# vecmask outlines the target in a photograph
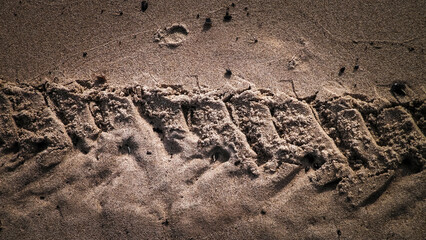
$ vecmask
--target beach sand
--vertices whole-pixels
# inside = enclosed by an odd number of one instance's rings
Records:
[[[4,1],[0,10],[0,189],[0,239],[425,239],[426,177],[424,172],[426,155],[426,106],[424,1],[210,1],[111,1],[103,3],[91,1]]]

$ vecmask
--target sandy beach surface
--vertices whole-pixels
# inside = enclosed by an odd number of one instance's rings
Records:
[[[421,1],[202,1],[186,0],[133,1],[2,0],[0,7],[0,239],[426,239],[426,176],[424,171],[426,155],[425,2]]]

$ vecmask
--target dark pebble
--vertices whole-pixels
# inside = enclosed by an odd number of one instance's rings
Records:
[[[224,21],[227,22],[231,21],[232,20],[232,16],[228,13],[230,12],[226,12],[225,16],[224,17]]]
[[[148,2],[146,1],[142,1],[141,4],[141,11],[144,12],[147,10],[148,6]]]
[[[395,83],[393,84],[392,84],[391,88],[391,92],[398,95],[403,96],[407,95],[405,91],[406,87],[404,83]]]
[[[345,70],[345,67],[343,67],[339,70],[339,74],[337,75],[342,76]]]

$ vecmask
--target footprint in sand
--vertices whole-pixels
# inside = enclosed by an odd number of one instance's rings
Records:
[[[172,26],[157,30],[156,35],[155,33],[154,41],[159,43],[160,46],[166,46],[170,48],[175,48],[179,46],[185,41],[187,36],[189,32],[186,26],[182,24],[173,24]]]

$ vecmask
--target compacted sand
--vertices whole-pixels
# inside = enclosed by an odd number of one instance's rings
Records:
[[[426,106],[424,1],[209,1],[110,1],[103,3],[91,1],[22,1],[4,1],[0,10],[0,239],[426,239],[426,176],[424,172],[426,155]]]

